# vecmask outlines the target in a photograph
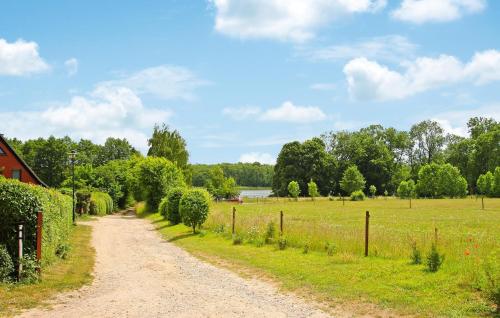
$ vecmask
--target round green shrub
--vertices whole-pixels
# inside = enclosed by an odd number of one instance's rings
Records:
[[[362,190],[358,190],[351,193],[351,197],[350,197],[352,201],[363,201],[365,199],[365,195]]]
[[[204,223],[209,213],[210,197],[209,193],[203,189],[192,189],[185,192],[182,196],[179,205],[179,210],[182,221],[186,226],[190,226],[193,230],[194,234],[196,231],[196,226],[199,226]]]
[[[10,279],[10,275],[13,273],[14,269],[14,264],[5,246],[1,245],[0,246],[0,282],[6,282]]]
[[[169,190],[166,197],[168,202],[167,207],[167,212],[165,216],[169,220],[171,224],[178,224],[181,220],[179,209],[179,204],[182,197],[185,191],[185,189],[181,187],[176,187]]]

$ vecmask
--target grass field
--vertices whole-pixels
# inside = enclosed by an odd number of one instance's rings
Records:
[[[11,316],[20,310],[32,308],[42,304],[55,294],[64,291],[78,288],[85,284],[90,283],[93,279],[91,274],[94,264],[94,258],[95,252],[91,245],[91,226],[80,225],[75,227],[71,235],[70,242],[71,249],[68,259],[64,260],[59,260],[42,271],[42,280],[36,284],[0,284],[0,317]]]
[[[416,314],[420,316],[494,316],[494,306],[478,289],[482,281],[484,260],[489,259],[499,268],[500,199],[485,199],[486,210],[481,210],[481,201],[472,198],[451,200],[413,200],[411,210],[406,200],[377,198],[362,202],[340,201],[321,200],[292,202],[285,199],[268,199],[236,206],[236,234],[243,239],[243,244],[236,246],[231,243],[231,212],[233,205],[226,203],[214,203],[201,235],[188,235],[189,229],[181,225],[169,226],[157,214],[149,215],[166,237],[195,254],[211,260],[222,260],[231,267],[255,269],[279,281],[288,289],[310,292],[316,297],[329,303],[343,302],[348,303],[371,302],[383,308],[393,308],[397,313]],[[435,237],[435,227],[438,231],[437,243],[440,252],[445,254],[445,260],[441,269],[436,273],[427,272],[425,265],[410,265],[411,246],[415,241],[424,259]],[[262,244],[266,229],[272,221],[277,231],[280,210],[284,212],[284,234],[289,248],[283,251],[277,249],[275,244]],[[370,257],[363,258],[365,211],[370,211]],[[303,253],[306,245],[309,253]],[[325,252],[328,245],[330,253]]]

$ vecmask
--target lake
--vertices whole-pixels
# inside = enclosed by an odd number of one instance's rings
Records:
[[[268,197],[272,194],[272,190],[270,189],[265,189],[261,190],[241,190],[240,195],[240,197],[245,198],[263,198]]]

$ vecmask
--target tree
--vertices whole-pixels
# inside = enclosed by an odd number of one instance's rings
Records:
[[[204,223],[207,218],[209,213],[210,197],[209,193],[203,189],[192,189],[188,190],[183,194],[179,203],[179,212],[183,223],[187,226],[191,227],[194,233],[196,233],[196,227],[200,226]]]
[[[410,132],[410,136],[414,146],[412,156],[414,159],[413,167],[414,171],[424,164],[429,164],[440,158],[445,141],[444,131],[437,121],[426,120],[412,126]]]
[[[473,117],[472,119],[471,117],[467,123],[467,126],[472,139],[476,139],[481,135],[490,131],[496,128],[499,124],[493,118],[477,117]]]
[[[430,197],[434,198],[440,196],[439,181],[439,175],[440,165],[434,163],[426,164],[419,169],[418,175],[419,179],[417,183],[417,192],[420,197]]]
[[[477,181],[478,192],[483,195],[487,196],[491,196],[493,192],[494,181],[495,179],[493,175],[489,170],[487,173],[480,175]]]
[[[369,190],[370,194],[372,197],[373,199],[376,193],[377,189],[374,185],[370,185]]]
[[[211,195],[218,199],[224,198],[229,199],[233,198],[239,195],[236,182],[235,182],[234,178],[226,178],[222,169],[219,165],[212,167],[209,173],[209,177],[205,184],[205,186]]]
[[[126,139],[122,139],[109,137],[101,148],[97,159],[98,165],[103,165],[110,161],[115,160],[126,160],[130,158],[133,154],[138,154],[138,151],[134,149]]]
[[[467,193],[467,181],[461,175],[459,170],[455,167],[450,164],[445,164],[440,166],[438,174],[438,195],[440,196],[459,197],[464,197]]]
[[[312,179],[308,184],[308,193],[312,200],[316,199],[314,198],[318,196],[319,196],[318,189],[316,184]]]
[[[187,168],[189,156],[189,154],[186,148],[186,142],[177,130],[171,131],[166,123],[161,126],[157,125],[154,126],[153,135],[148,141],[149,148],[148,152],[148,156],[162,157],[169,160],[183,170]]]
[[[177,166],[165,158],[148,157],[141,160],[137,166],[137,173],[138,177],[137,180],[141,188],[144,189],[147,204],[149,211],[156,211],[162,198],[166,196],[168,190],[174,187],[181,187],[185,186],[184,179],[182,173]]]
[[[288,185],[288,187],[287,187],[289,195],[296,200],[298,200],[298,197],[300,193],[300,188],[299,183],[295,181],[291,181]]]
[[[359,190],[363,190],[364,187],[366,182],[363,176],[359,171],[357,167],[353,165],[346,169],[340,183],[342,190],[346,192],[349,196],[352,192]]]
[[[496,167],[494,173],[493,190],[492,192],[495,197],[500,197],[500,167]]]
[[[71,140],[68,138],[56,138],[51,136],[46,140],[39,138],[39,139],[26,142],[23,148],[23,152],[27,152],[29,156],[25,156],[26,161],[35,172],[45,183],[51,187],[59,187],[66,177],[69,159],[68,158],[68,153],[71,148]]]
[[[402,181],[399,186],[397,190],[397,193],[399,197],[403,199],[407,199],[415,197],[416,191],[415,192],[416,189],[415,184],[413,180],[408,180],[410,181]]]

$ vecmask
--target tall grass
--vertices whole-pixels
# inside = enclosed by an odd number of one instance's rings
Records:
[[[326,244],[333,244],[338,252],[362,255],[364,248],[364,235],[365,211],[370,211],[370,255],[394,259],[409,258],[414,244],[421,250],[429,250],[435,239],[435,228],[438,229],[438,248],[445,253],[448,261],[468,263],[471,257],[486,257],[493,249],[499,248],[500,226],[500,199],[488,199],[486,210],[481,210],[481,203],[473,199],[456,199],[414,200],[411,210],[406,200],[380,198],[361,202],[345,201],[345,207],[341,201],[319,200],[315,201],[305,200],[294,202],[283,199],[269,198],[236,206],[236,232],[245,239],[258,233],[263,236],[269,222],[279,223],[279,212],[284,211],[284,231],[289,246],[301,248],[307,245],[309,249],[320,251],[324,250]],[[227,231],[231,230],[232,203],[214,203],[211,214],[204,226],[213,230],[223,228]]]

